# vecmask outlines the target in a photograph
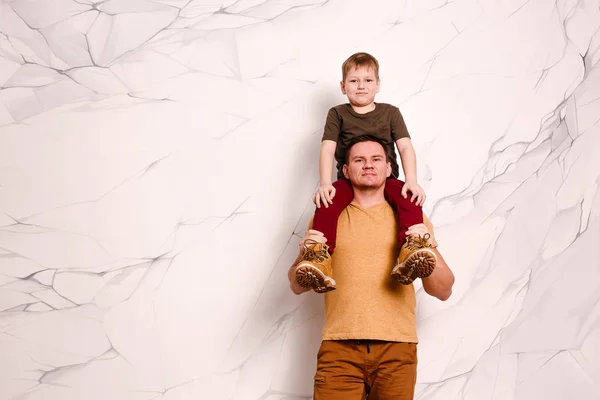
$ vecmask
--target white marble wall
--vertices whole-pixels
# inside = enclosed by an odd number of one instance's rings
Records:
[[[416,399],[523,400],[600,399],[600,14],[598,0],[378,0],[242,0],[236,1],[176,0],[2,0],[0,10],[0,399],[55,400],[310,399],[322,318],[322,298],[315,293],[295,297],[287,288],[286,273],[313,207],[309,197],[316,187],[319,140],[328,107],[344,101],[338,86],[341,62],[355,51],[371,51],[381,62],[382,90],[377,100],[398,105],[405,116],[419,158],[419,178],[428,194],[426,208],[436,226],[441,249],[457,276],[453,298],[443,304],[419,291],[419,374]]]

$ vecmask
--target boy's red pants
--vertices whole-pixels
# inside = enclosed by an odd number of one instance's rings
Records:
[[[312,229],[322,232],[327,240],[329,251],[332,255],[335,248],[338,218],[342,212],[352,201],[354,196],[350,181],[346,179],[340,179],[333,183],[336,193],[332,203],[327,208],[322,205],[316,209],[313,221]],[[423,223],[423,216],[422,207],[410,201],[410,193],[406,199],[402,197],[401,192],[405,182],[390,177],[386,179],[384,194],[386,199],[390,204],[396,213],[398,225],[398,248],[400,248],[406,239],[406,232],[410,226],[421,223]]]

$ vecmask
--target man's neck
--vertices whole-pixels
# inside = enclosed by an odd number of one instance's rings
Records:
[[[384,187],[376,189],[354,189],[354,195],[353,202],[358,205],[362,207],[368,208],[386,201],[384,195]]]

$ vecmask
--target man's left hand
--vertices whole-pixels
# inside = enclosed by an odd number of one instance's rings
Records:
[[[412,236],[418,236],[422,238],[427,234],[429,235],[428,243],[433,247],[437,247],[438,244],[435,238],[424,223],[419,223],[421,224],[417,224],[410,226],[406,232],[407,236],[411,235]]]

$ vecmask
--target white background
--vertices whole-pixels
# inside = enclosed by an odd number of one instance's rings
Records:
[[[285,277],[313,208],[310,198],[318,183],[318,151],[327,108],[345,101],[339,90],[340,64],[355,51],[369,51],[381,61],[381,91],[376,100],[400,107],[417,151],[419,180],[429,196],[425,208],[436,227],[440,249],[456,275],[455,293],[445,304],[418,291],[419,372],[416,399],[529,400],[600,399],[600,99],[600,14],[598,0],[456,1],[241,0],[220,3],[200,0],[3,0],[0,9],[0,399],[32,400],[211,399],[293,400],[310,398],[322,322],[322,298],[314,293],[294,297]]]

